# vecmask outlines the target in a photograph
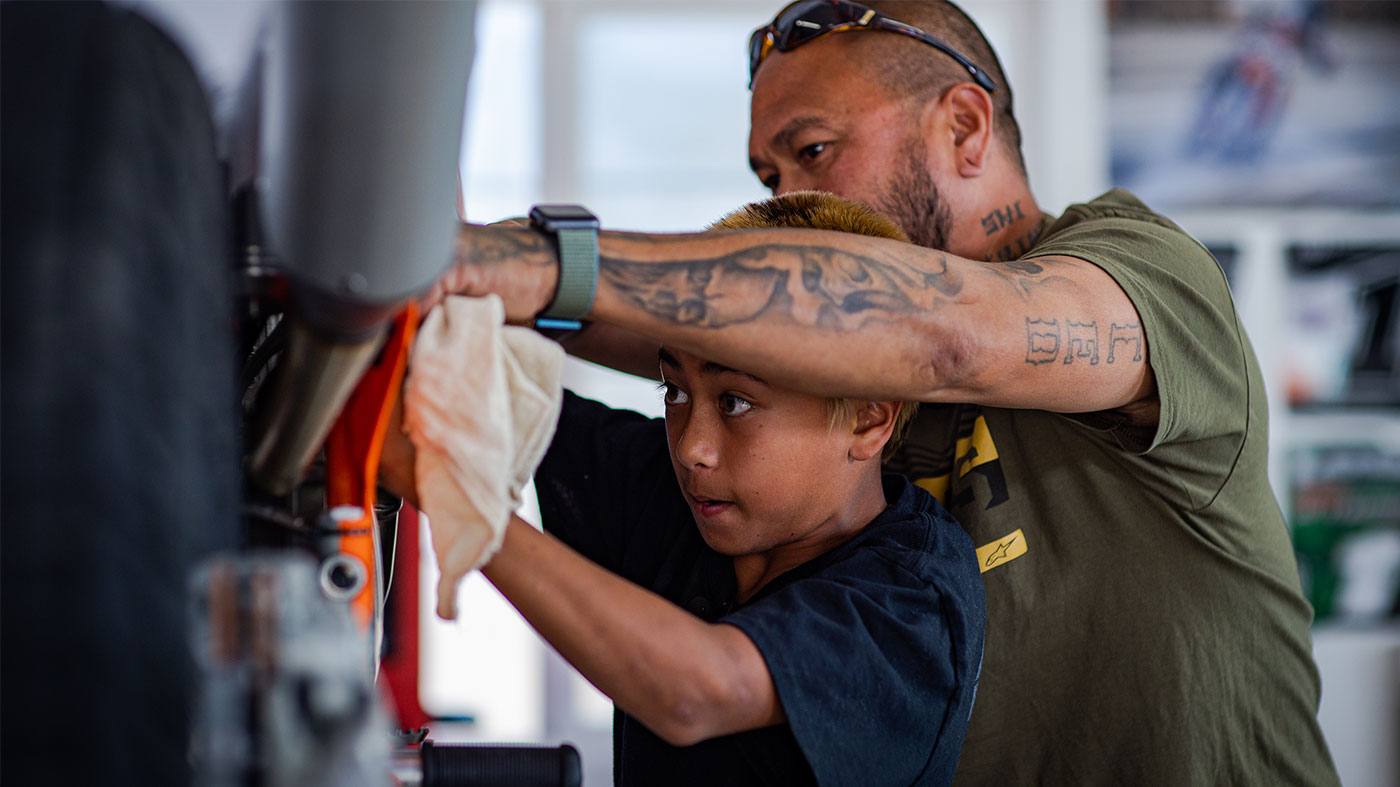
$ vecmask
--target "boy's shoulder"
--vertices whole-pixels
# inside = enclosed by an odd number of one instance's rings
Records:
[[[982,604],[982,585],[972,542],[957,522],[937,500],[901,475],[886,473],[882,478],[888,506],[851,539],[790,572],[774,586],[760,593],[760,597],[783,586],[809,580],[846,586],[861,593],[887,594],[910,592],[916,596],[930,591],[942,596],[967,596],[968,603]]]
[[[971,540],[932,497],[899,475],[884,476],[887,508],[852,539],[775,580],[750,601],[719,620],[741,628],[763,653],[798,744],[820,782],[847,784],[868,781],[870,763],[878,762],[891,779],[920,784],[952,770],[966,730],[982,655],[985,609],[982,585]],[[849,714],[852,707],[866,708],[857,721]]]
[[[902,475],[886,472],[882,478],[888,507],[846,545],[852,555],[860,554],[876,558],[923,578],[945,577],[949,572],[978,575],[972,541],[951,514],[927,491],[915,485]]]

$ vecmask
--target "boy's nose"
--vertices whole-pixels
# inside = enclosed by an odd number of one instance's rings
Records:
[[[681,431],[677,441],[676,456],[686,469],[713,468],[717,465],[718,451],[714,436],[714,425],[704,415],[696,414],[689,419]]]

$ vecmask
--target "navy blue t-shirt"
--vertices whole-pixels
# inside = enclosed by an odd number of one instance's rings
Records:
[[[950,784],[971,712],[983,652],[984,593],[971,541],[939,503],[901,476],[887,474],[883,481],[888,508],[852,539],[771,581],[746,603],[736,604],[737,585],[731,558],[707,547],[671,471],[663,421],[609,408],[566,392],[558,432],[535,477],[545,528],[581,554],[709,621],[736,625],[757,645],[770,671],[789,723],[711,739],[689,747],[672,747],[623,711],[614,713],[615,782],[626,785]]]

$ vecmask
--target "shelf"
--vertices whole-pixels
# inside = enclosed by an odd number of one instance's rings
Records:
[[[1364,443],[1400,451],[1400,410],[1393,408],[1356,407],[1345,405],[1328,405],[1289,409],[1286,423],[1278,425],[1276,438],[1281,438],[1288,448],[1316,445]]]

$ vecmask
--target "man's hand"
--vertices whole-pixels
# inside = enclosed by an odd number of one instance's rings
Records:
[[[519,225],[520,219],[510,219],[495,225],[486,226],[462,224],[459,229],[453,264],[421,300],[425,313],[449,294],[480,296],[493,293],[501,297],[505,304],[507,322],[527,325],[550,304],[558,285],[557,252],[547,238],[539,232]]]

